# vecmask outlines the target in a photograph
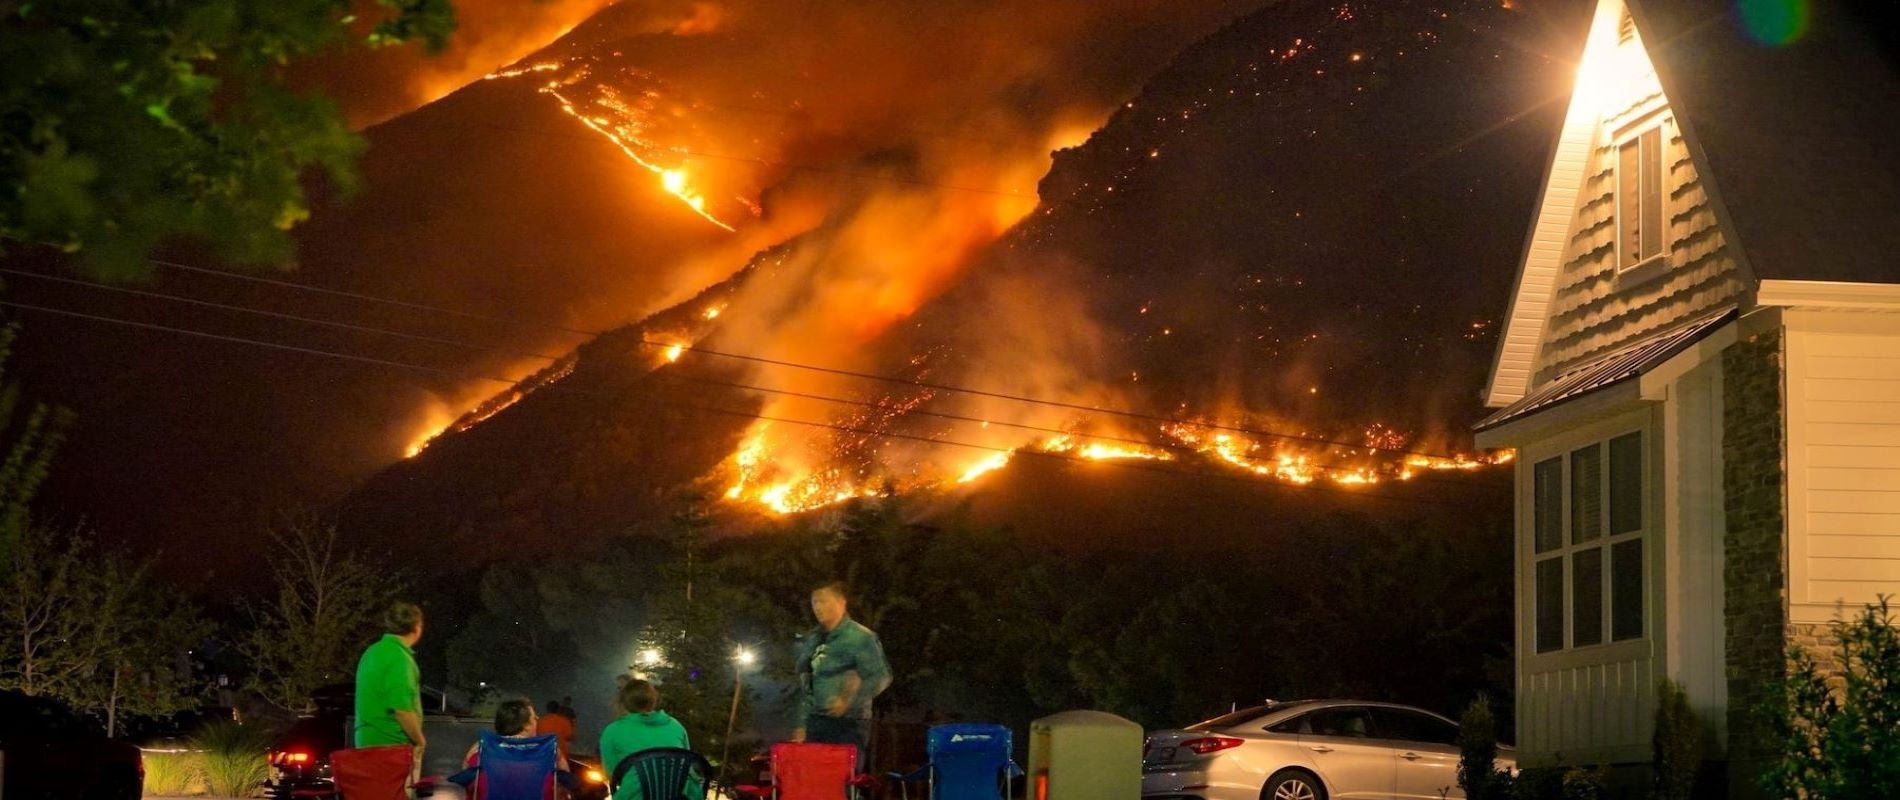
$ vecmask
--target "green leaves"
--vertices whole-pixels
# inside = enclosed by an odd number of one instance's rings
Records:
[[[331,100],[290,89],[284,66],[352,39],[373,47],[419,40],[432,51],[441,49],[456,23],[449,0],[381,0],[382,15],[364,34],[345,0],[211,0],[189,3],[147,3],[130,0],[74,0],[57,4],[28,4],[0,11],[0,143],[0,237],[67,248],[97,275],[143,275],[145,254],[166,241],[183,238],[210,244],[226,260],[254,264],[281,261],[290,253],[288,230],[309,216],[302,180],[313,170],[348,188],[363,145]]]
[[[1838,644],[1833,666],[1824,669],[1813,654],[1799,647],[1790,648],[1788,673],[1771,688],[1771,698],[1763,711],[1778,751],[1761,778],[1763,787],[1775,796],[1816,800],[1867,800],[1900,796],[1900,629],[1896,629],[1887,597],[1883,595],[1853,619],[1834,622],[1831,635]]]

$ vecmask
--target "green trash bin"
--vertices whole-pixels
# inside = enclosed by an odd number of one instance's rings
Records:
[[[1027,794],[1026,800],[1136,800],[1140,794],[1142,778],[1141,765],[1144,731],[1138,724],[1106,712],[1079,710],[1058,713],[1031,722]]]

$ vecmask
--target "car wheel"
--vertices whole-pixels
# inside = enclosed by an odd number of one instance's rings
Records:
[[[1262,789],[1262,800],[1325,800],[1326,796],[1325,790],[1316,777],[1310,773],[1300,770],[1283,770],[1273,774]]]

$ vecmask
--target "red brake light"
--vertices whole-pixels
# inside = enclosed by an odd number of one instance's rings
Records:
[[[309,763],[312,757],[310,753],[299,751],[279,751],[271,754],[270,760],[277,764],[304,764]]]
[[[287,760],[291,763],[295,763],[300,764],[309,762],[311,755],[305,752],[292,752],[287,755]]]
[[[1237,738],[1214,736],[1186,740],[1180,746],[1185,747],[1200,755],[1204,755],[1240,746],[1245,741]]]

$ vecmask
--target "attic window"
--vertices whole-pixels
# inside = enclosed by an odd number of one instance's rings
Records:
[[[1661,128],[1652,126],[1618,144],[1616,168],[1617,178],[1617,267],[1619,272],[1627,271],[1663,254],[1664,234],[1661,153]]]

